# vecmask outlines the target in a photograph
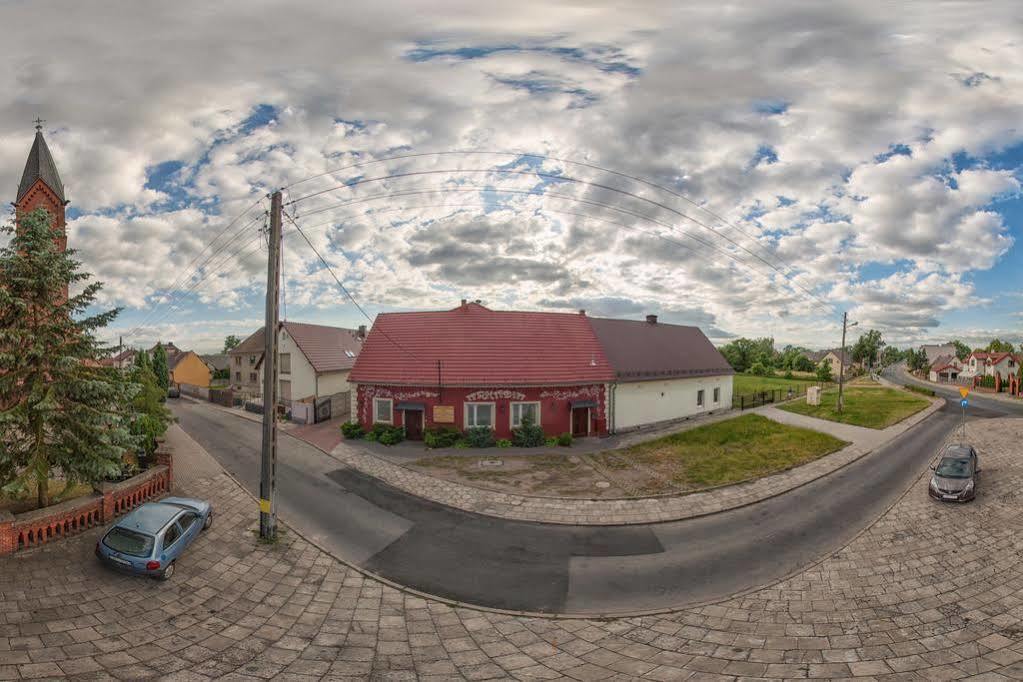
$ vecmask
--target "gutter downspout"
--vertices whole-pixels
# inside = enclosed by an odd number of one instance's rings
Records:
[[[616,432],[615,416],[616,396],[616,391],[618,383],[616,382],[610,384],[609,399],[609,410],[610,414],[609,434],[615,434]]]

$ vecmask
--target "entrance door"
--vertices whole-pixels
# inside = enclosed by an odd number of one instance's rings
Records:
[[[588,435],[589,431],[589,408],[574,408],[572,411],[572,433],[573,437],[583,437]]]
[[[409,440],[422,440],[423,424],[423,412],[419,410],[404,410],[405,437]]]

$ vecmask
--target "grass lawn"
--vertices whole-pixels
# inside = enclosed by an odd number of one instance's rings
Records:
[[[800,465],[841,449],[847,443],[827,434],[777,423],[757,414],[747,414],[632,446],[615,452],[625,459],[631,459],[668,475],[676,485],[686,489],[696,489],[728,484],[763,476]]]
[[[791,380],[780,377],[764,377],[746,374],[734,374],[733,379],[733,396],[747,395],[762,391],[768,391],[780,389],[784,390],[791,387],[798,392],[803,390],[811,383],[817,380],[812,376],[801,377],[796,375]]]
[[[807,405],[804,401],[798,400],[778,407],[791,412],[842,423],[877,429],[883,429],[925,408],[931,403],[927,400],[904,391],[889,388],[859,387],[849,386],[844,391],[844,408],[842,414],[836,413],[837,390],[830,390],[823,393],[820,406]]]
[[[0,511],[8,511],[16,514],[37,509],[37,486],[33,483],[28,486],[27,492],[16,497],[9,497],[0,493]],[[73,487],[61,501],[69,500],[92,493],[92,486],[80,484]],[[56,496],[64,491],[66,481],[51,479],[49,483],[49,494],[52,505]]]

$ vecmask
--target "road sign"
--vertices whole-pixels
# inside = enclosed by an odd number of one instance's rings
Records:
[[[968,400],[964,398],[964,399],[961,400],[961,407],[965,409],[968,405]]]
[[[959,390],[960,394],[963,399],[965,399],[969,393],[969,389],[965,387],[960,387]]]

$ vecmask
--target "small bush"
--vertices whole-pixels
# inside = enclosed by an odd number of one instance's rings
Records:
[[[791,370],[785,371],[784,378],[790,380],[794,378]]]
[[[545,440],[545,446],[550,447],[557,446],[559,439],[556,437],[547,437]]]
[[[512,441],[516,446],[529,448],[541,446],[545,444],[546,438],[542,427],[532,423],[532,419],[524,418],[520,427],[513,429],[512,436]]]
[[[402,442],[404,439],[404,430],[400,427],[388,427],[386,430],[380,433],[377,439],[379,443],[389,446]]]
[[[341,430],[344,437],[351,440],[362,438],[365,435],[365,431],[360,424],[353,422],[346,422],[341,425]]]
[[[495,444],[493,430],[488,427],[482,426],[480,427],[472,427],[466,430],[464,434],[464,438],[469,447],[482,448],[487,447],[491,447]]]
[[[513,444],[511,440],[507,439],[500,439],[496,441],[496,446],[499,448],[510,448]]]
[[[932,389],[916,386],[908,383],[905,387],[907,390],[932,397],[935,396],[935,391]]]
[[[571,433],[566,432],[558,436],[557,441],[558,445],[564,447],[568,447],[572,445],[573,438]]]
[[[773,369],[764,363],[759,361],[752,364],[748,371],[751,374],[764,377],[773,376]]]
[[[373,431],[369,431],[363,436],[363,440],[370,442],[376,442],[378,438],[377,432]]]
[[[467,449],[471,447],[466,440],[463,439],[458,441],[454,444],[455,449]]]
[[[453,427],[441,426],[426,428],[424,435],[424,443],[429,448],[439,448],[455,446],[462,436],[461,432],[457,429]]]

